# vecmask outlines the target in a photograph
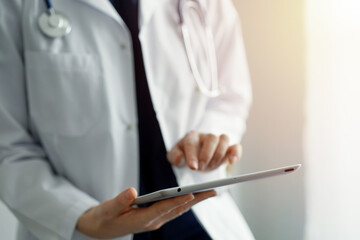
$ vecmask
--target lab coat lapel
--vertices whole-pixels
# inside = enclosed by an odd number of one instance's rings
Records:
[[[158,6],[160,6],[160,4],[164,4],[163,3],[168,0],[139,0],[139,13],[140,18],[139,19],[139,28],[141,32],[141,30],[151,18]]]
[[[94,8],[106,14],[112,18],[117,22],[124,27],[126,27],[125,24],[120,16],[109,0],[76,0],[79,1],[84,2],[84,3],[89,5]]]

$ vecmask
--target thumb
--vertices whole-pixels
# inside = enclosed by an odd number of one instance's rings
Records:
[[[136,199],[137,195],[137,191],[133,188],[129,188],[124,191],[114,198],[106,201],[101,204],[101,214],[103,218],[109,219],[117,217],[118,215],[130,207],[133,201]]]

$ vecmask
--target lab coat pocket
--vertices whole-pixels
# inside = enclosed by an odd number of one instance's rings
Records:
[[[95,123],[97,118],[101,116],[100,110],[102,109],[104,96],[103,91],[103,82],[100,64],[97,57],[89,54],[60,53],[56,54],[45,52],[26,51],[25,56],[26,73],[29,105],[29,111],[32,123],[39,132],[48,133],[58,135],[75,136],[79,136],[83,134]]]

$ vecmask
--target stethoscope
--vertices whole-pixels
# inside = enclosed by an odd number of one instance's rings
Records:
[[[205,11],[199,0],[178,0],[178,6],[179,22],[186,52],[190,67],[199,91],[207,97],[218,97],[221,93],[218,84],[218,77],[216,56],[213,35],[210,27],[205,16]],[[194,10],[198,13],[200,20],[205,32],[206,41],[205,48],[205,54],[208,61],[211,84],[209,89],[205,84],[205,82],[200,73],[196,61],[190,38],[189,30],[185,23],[184,11],[185,7],[188,10]],[[68,35],[72,29],[70,22],[65,16],[55,11],[50,0],[44,0],[47,8],[47,12],[42,13],[39,18],[38,22],[40,29],[45,36],[52,38],[56,38]]]
[[[42,33],[48,37],[53,38],[62,37],[67,35],[70,34],[72,28],[70,23],[68,19],[66,17],[59,13],[54,10],[51,0],[44,0],[47,8],[47,12],[42,13],[39,18],[38,21],[39,26]]]
[[[178,5],[178,12],[180,20],[180,24],[184,43],[189,64],[199,91],[203,94],[208,97],[215,97],[220,96],[221,92],[218,85],[218,79],[217,64],[216,55],[213,36],[212,31],[209,25],[205,16],[205,11],[199,0],[179,0]],[[197,12],[199,16],[205,32],[206,41],[205,48],[205,52],[207,60],[209,65],[208,70],[210,74],[211,82],[210,88],[206,88],[204,79],[202,78],[198,68],[190,40],[190,36],[188,28],[185,23],[184,12],[185,7],[189,10],[193,9]]]

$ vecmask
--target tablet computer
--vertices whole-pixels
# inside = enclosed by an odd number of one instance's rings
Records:
[[[256,172],[220,179],[202,183],[176,187],[161,190],[151,193],[144,195],[138,197],[134,200],[133,205],[137,205],[152,202],[161,200],[182,195],[192,193],[196,193],[201,192],[228,185],[249,181],[270,177],[280,175],[288,174],[294,172],[300,168],[302,164],[297,164],[279,168]]]

